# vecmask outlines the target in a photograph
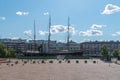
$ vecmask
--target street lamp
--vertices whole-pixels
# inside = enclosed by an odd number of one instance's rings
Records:
[[[9,64],[10,62],[10,51],[8,51],[9,59]]]

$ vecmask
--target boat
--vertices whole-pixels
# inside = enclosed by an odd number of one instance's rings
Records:
[[[36,51],[36,36],[35,23],[35,19],[34,22],[34,47],[33,51],[24,51],[23,54],[25,56],[49,56],[53,55],[51,56],[56,55],[54,56],[61,55],[77,55],[82,56],[83,54],[83,52],[82,51],[76,52],[70,52],[69,47],[70,46],[69,43],[70,31],[69,33],[70,27],[70,19],[68,16],[68,34],[67,41],[66,46],[67,44],[67,49],[65,50],[59,51],[61,52],[50,53],[50,43],[51,39],[50,41],[51,33],[50,34],[51,21],[51,16],[49,16],[49,29],[48,42],[48,52],[44,53],[46,52],[43,53],[43,52]]]

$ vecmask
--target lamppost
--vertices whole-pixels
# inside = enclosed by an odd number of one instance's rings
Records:
[[[108,56],[109,66],[110,68],[111,58],[111,53],[109,51]]]
[[[10,62],[10,51],[8,51],[9,59],[9,64]]]

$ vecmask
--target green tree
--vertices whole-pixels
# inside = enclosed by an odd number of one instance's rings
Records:
[[[102,45],[101,48],[101,52],[102,56],[107,57],[109,55],[109,51],[106,45]]]
[[[102,45],[101,48],[101,53],[103,57],[102,58],[107,61],[111,61],[111,54],[108,49],[106,45]]]
[[[43,52],[43,45],[41,43],[39,47],[38,46],[38,51],[41,52]]]
[[[3,44],[0,43],[0,57],[4,58],[7,57],[8,57],[8,52],[6,48]]]
[[[113,56],[119,59],[120,57],[120,49],[115,49],[113,52]]]
[[[10,51],[9,49],[9,55],[12,59],[13,58],[17,57],[17,54],[15,50],[11,49]]]

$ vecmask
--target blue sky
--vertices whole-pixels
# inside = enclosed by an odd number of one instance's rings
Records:
[[[101,40],[120,40],[120,0],[0,0],[0,38],[10,38],[15,39],[17,38],[30,39],[26,34],[32,37],[33,35],[33,30],[34,18],[36,22],[36,27],[37,39],[42,39],[46,40],[48,35],[48,20],[50,14],[51,16],[52,21],[51,30],[51,39],[54,40],[65,42],[67,38],[67,23],[68,15],[70,18],[70,39],[77,42],[87,41],[92,40],[90,41]]]

